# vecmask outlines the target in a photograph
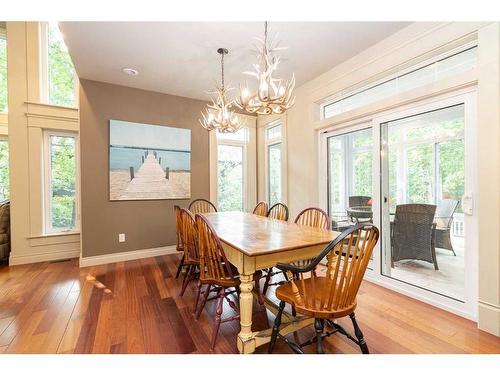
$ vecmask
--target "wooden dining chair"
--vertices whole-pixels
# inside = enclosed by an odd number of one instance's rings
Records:
[[[201,199],[196,199],[191,202],[189,206],[189,210],[193,213],[193,215],[200,213],[206,213],[217,212],[217,209],[214,204],[209,201],[210,200],[203,199],[199,198]]]
[[[181,235],[182,228],[181,209],[178,205],[174,205],[175,222],[176,228],[176,250],[180,252],[184,252],[182,241],[182,233]],[[182,257],[178,265],[178,266],[175,278],[177,279],[179,276],[184,266],[184,253],[183,253]]]
[[[288,221],[289,213],[288,207],[285,204],[281,203],[275,203],[269,210],[267,214],[267,217],[274,219],[285,221]]]
[[[330,230],[331,228],[331,221],[327,213],[323,210],[319,208],[311,207],[303,210],[296,217],[294,222],[298,224],[302,225]]]
[[[187,271],[184,277],[182,287],[180,293],[182,297],[189,283],[199,277],[199,270],[200,262],[198,246],[197,232],[195,219],[192,213],[188,209],[180,208],[181,232],[181,237],[184,253],[184,264],[187,268]]]
[[[260,201],[255,207],[252,213],[256,215],[263,216],[267,216],[268,210],[268,205],[266,202],[262,201]]]
[[[288,207],[282,203],[276,203],[269,209],[267,213],[267,217],[274,219],[285,221],[288,221],[289,213]],[[280,283],[270,283],[273,276],[283,273],[280,271],[275,271],[272,267],[264,271],[266,276],[263,288],[263,295],[266,295],[267,289],[268,291],[269,286],[277,285]]]
[[[322,339],[338,332],[344,335],[358,345],[364,354],[368,354],[369,350],[359,326],[355,318],[356,297],[373,250],[379,238],[379,231],[372,223],[360,223],[342,232],[339,236],[329,243],[323,251],[307,265],[299,267],[294,264],[284,264],[278,263],[277,268],[287,273],[290,281],[276,289],[276,297],[281,300],[275,320],[268,352],[272,352],[278,337],[284,340],[287,345],[296,353],[304,353],[302,347],[317,342],[316,353],[324,353]],[[286,303],[290,304],[301,314],[315,319],[314,325],[316,333],[314,337],[300,344],[290,340],[279,333],[283,311]],[[353,325],[355,338],[333,319],[349,316]],[[326,270],[317,267],[326,256]],[[294,278],[291,274],[298,274],[299,278]],[[330,330],[325,329],[325,321]]]
[[[237,306],[229,297],[230,294],[239,293],[239,287],[240,281],[237,269],[229,263],[226,257],[220,240],[215,230],[206,218],[201,214],[197,214],[195,218],[198,236],[198,244],[200,252],[200,273],[197,296],[195,302],[195,319],[198,319],[207,301],[211,299],[217,299],[213,329],[211,341],[211,349],[214,349],[220,325],[222,323],[239,319],[239,310]],[[224,299],[226,299],[230,307],[235,311],[235,315],[221,320],[224,304]],[[254,274],[255,286],[255,290],[259,296],[259,301],[262,300],[259,290],[259,281],[261,274],[259,271]],[[211,292],[217,292],[216,297],[208,298]],[[206,287],[202,294],[202,286]]]

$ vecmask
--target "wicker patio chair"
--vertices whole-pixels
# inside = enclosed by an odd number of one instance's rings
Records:
[[[370,205],[369,203],[372,198],[368,196],[349,196],[349,207],[369,206]]]
[[[435,228],[434,217],[436,209],[436,205],[422,204],[404,204],[402,205],[397,205],[394,220],[391,224],[391,262],[393,267],[395,261],[411,259],[425,261],[433,264],[436,271],[438,266],[435,249]]]
[[[455,256],[457,256],[453,248],[451,241],[451,228],[453,220],[453,216],[458,206],[459,202],[458,200],[450,199],[444,199],[438,204],[436,214],[436,247],[452,251]]]

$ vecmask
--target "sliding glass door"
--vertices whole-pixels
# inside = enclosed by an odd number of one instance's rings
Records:
[[[328,166],[327,167],[327,176],[328,187],[327,206],[329,215],[332,219],[333,229],[341,231],[359,222],[372,222],[373,217],[372,202],[372,182],[373,146],[372,127],[366,128],[362,128],[346,133],[333,133],[326,137]],[[368,268],[372,268],[371,261]],[[363,126],[370,126],[369,123]]]
[[[378,115],[351,126],[341,126],[342,130],[327,131],[321,135],[322,155],[321,183],[324,190],[323,203],[332,219],[333,227],[339,231],[364,221],[373,223],[381,230],[381,239],[373,255],[366,277],[372,281],[473,319],[477,313],[477,215],[473,206],[473,194],[476,185],[475,164],[475,93],[471,91],[458,94],[452,94]]]
[[[465,235],[467,231],[465,226],[462,200],[465,190],[465,104],[458,104],[387,121],[381,124],[382,210],[382,249],[383,253],[382,274],[409,284],[461,301],[465,300]]]

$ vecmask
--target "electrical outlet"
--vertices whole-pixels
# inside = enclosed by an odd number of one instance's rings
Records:
[[[125,235],[126,234],[123,233],[119,234],[119,242],[124,242],[126,241],[125,236]]]

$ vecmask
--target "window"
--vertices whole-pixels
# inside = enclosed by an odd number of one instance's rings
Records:
[[[266,130],[266,145],[267,175],[267,198],[270,206],[282,201],[282,143],[281,139],[282,135],[282,124],[271,124]]]
[[[57,23],[50,22],[43,25],[46,27],[46,56],[47,60],[45,73],[47,78],[48,101],[50,104],[74,107],[77,105],[76,102],[77,79],[71,59],[58,27]]]
[[[7,112],[7,105],[8,100],[7,89],[7,44],[5,30],[5,24],[0,21],[0,112]]]
[[[10,184],[9,181],[9,151],[8,140],[6,137],[0,136],[0,202],[4,200],[9,199],[10,194],[9,193]]]
[[[47,234],[48,233],[76,230],[77,226],[77,166],[76,135],[51,132],[46,132],[45,137],[45,224]]]
[[[465,72],[475,67],[477,60],[477,45],[467,49],[433,62],[399,75],[393,78],[361,89],[344,97],[336,99],[327,103],[322,106],[322,117],[325,119],[391,96],[440,80],[447,77]]]
[[[219,211],[243,211],[245,208],[245,165],[246,145],[248,138],[248,129],[243,128],[235,133],[217,133],[218,146],[217,149],[218,173],[217,182],[218,180],[217,198]]]
[[[372,129],[368,128],[344,134],[331,136],[327,137],[327,143],[328,165],[327,169],[328,197],[328,210],[329,214],[336,222],[340,223],[353,217],[348,217],[348,208],[355,206],[366,206],[371,205],[372,189],[372,152],[373,142]]]

